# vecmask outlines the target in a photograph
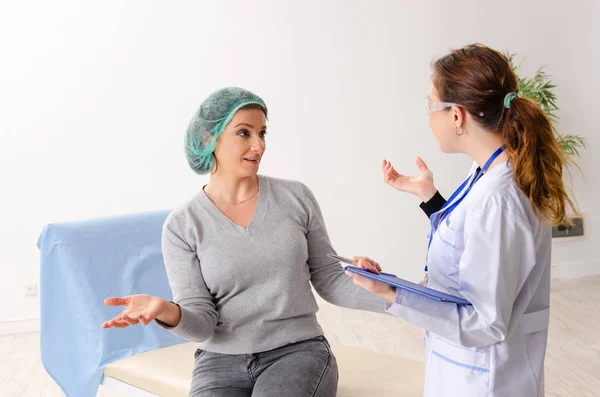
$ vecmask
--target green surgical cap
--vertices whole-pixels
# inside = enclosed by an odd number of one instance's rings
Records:
[[[189,165],[197,174],[205,174],[211,172],[213,165],[213,159],[212,154],[215,148],[216,142],[237,111],[248,105],[259,105],[267,115],[267,106],[260,97],[247,90],[236,87],[226,87],[215,92],[205,99],[190,122],[186,132],[184,145],[186,157]]]

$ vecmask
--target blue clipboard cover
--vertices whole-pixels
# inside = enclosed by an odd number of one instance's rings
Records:
[[[435,300],[448,303],[453,303],[461,305],[471,305],[471,303],[463,298],[458,297],[430,288],[399,278],[392,274],[380,272],[379,274],[371,273],[370,271],[350,265],[344,266],[345,270],[401,289]],[[328,256],[345,263],[355,264],[356,262],[346,258],[331,254]]]

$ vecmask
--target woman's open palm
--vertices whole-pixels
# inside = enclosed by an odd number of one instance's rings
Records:
[[[164,299],[145,294],[140,294],[121,297],[113,297],[104,299],[104,304],[111,306],[127,306],[119,315],[108,321],[102,324],[102,328],[112,328],[110,327],[122,328],[140,323],[145,326],[155,319],[160,313],[163,307]]]

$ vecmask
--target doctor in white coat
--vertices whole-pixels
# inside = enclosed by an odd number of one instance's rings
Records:
[[[562,174],[566,159],[557,142],[550,121],[535,102],[518,96],[517,78],[504,55],[483,45],[471,45],[454,51],[435,62],[431,90],[427,103],[430,125],[443,153],[465,153],[475,161],[465,181],[446,203],[437,192],[440,209],[432,215],[425,282],[428,287],[467,299],[473,305],[460,305],[432,300],[350,273],[356,284],[389,300],[388,312],[426,329],[426,362],[424,395],[428,397],[452,396],[535,397],[544,396],[544,358],[547,344],[550,295],[551,225],[566,221],[568,208],[579,214],[563,187]],[[425,201],[433,199],[435,190],[431,173],[420,159],[418,164],[423,172],[418,178],[399,175],[386,160],[383,165],[385,181],[399,190],[417,194]],[[381,266],[369,258],[355,257],[359,267],[378,273]]]

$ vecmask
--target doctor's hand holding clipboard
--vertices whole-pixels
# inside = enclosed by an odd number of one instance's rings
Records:
[[[378,263],[369,258],[363,257],[355,257],[351,259],[339,256],[335,254],[329,254],[328,256],[348,265],[344,267],[347,275],[355,279],[355,283],[362,288],[394,304],[397,288],[426,298],[442,302],[465,305],[470,305],[470,301],[433,289],[425,287],[422,282],[417,284],[400,278],[393,274],[382,272],[381,267]]]
[[[383,283],[367,277],[361,276],[346,269],[346,274],[354,279],[355,284],[366,290],[379,296],[393,303],[395,299],[396,292],[396,288],[388,284]],[[374,274],[380,274],[382,270],[380,265],[375,261],[366,257],[354,256],[352,260],[355,267],[364,269]]]

